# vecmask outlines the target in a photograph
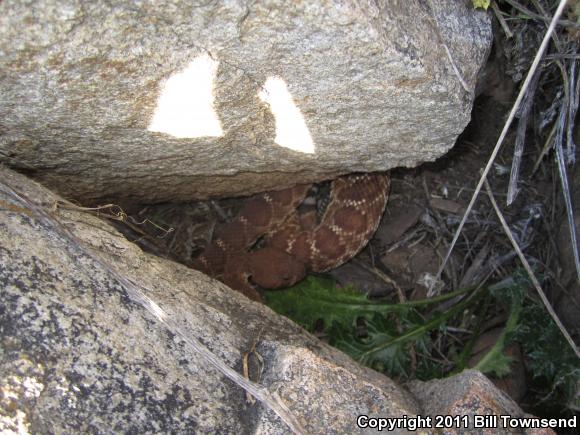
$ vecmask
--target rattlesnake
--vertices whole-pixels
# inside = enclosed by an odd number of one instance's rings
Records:
[[[364,247],[376,230],[387,201],[390,182],[388,175],[381,173],[345,175],[332,181],[329,202],[322,217],[317,220],[311,213],[299,214],[298,208],[311,188],[310,184],[301,184],[287,189],[262,193],[248,198],[233,221],[216,226],[212,241],[194,262],[193,267],[198,269],[256,300],[262,300],[252,283],[264,288],[279,288],[293,285],[305,277],[308,272],[322,272],[338,266],[352,258]]]

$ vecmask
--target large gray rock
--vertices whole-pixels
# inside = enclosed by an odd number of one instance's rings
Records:
[[[420,412],[413,398],[388,378],[360,366],[341,353],[317,340],[295,324],[198,272],[142,252],[106,223],[85,212],[54,207],[59,198],[22,176],[0,167],[0,432],[67,433],[288,433],[288,429],[273,412],[259,403],[250,406],[243,391],[216,370],[181,337],[199,340],[227,365],[242,373],[243,354],[255,347],[265,363],[260,385],[279,395],[309,433],[354,433],[357,415],[402,416]],[[6,192],[8,187],[27,197],[33,206],[24,204]],[[58,223],[40,219],[34,207],[44,208]],[[136,296],[124,282],[133,282],[147,298]],[[146,298],[159,306],[166,316],[153,308]]]
[[[489,17],[466,0],[329,2],[325,1],[291,2],[279,0],[199,2],[138,2],[128,1],[96,2],[45,0],[41,1],[0,1],[0,160],[28,172],[66,195],[87,201],[111,198],[153,202],[255,192],[355,171],[383,170],[433,160],[448,150],[469,120],[476,78],[487,56],[492,37]]]

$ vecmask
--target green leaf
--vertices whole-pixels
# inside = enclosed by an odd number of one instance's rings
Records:
[[[283,290],[268,290],[264,292],[266,304],[275,311],[290,318],[312,332],[316,323],[320,320],[324,320],[324,324],[328,329],[335,321],[349,327],[354,326],[358,318],[371,318],[376,312],[386,316],[391,314],[399,317],[407,314],[410,309],[429,306],[455,297],[471,290],[467,289],[448,293],[439,297],[397,304],[388,304],[378,300],[370,300],[367,295],[351,287],[337,287],[331,279],[311,276],[294,287]]]
[[[359,317],[370,317],[375,313],[381,313],[385,315],[394,312],[401,314],[405,313],[411,307],[404,305],[396,305],[384,304],[369,300],[366,294],[350,287],[338,288],[333,281],[329,279],[311,276],[299,284],[289,289],[283,290],[265,291],[265,301],[268,306],[278,313],[289,317],[309,330],[313,330],[316,322],[323,319],[325,327],[330,327],[335,321],[348,327],[353,326]]]
[[[466,308],[476,300],[480,298],[484,292],[480,291],[474,293],[461,302],[445,312],[432,315],[430,319],[423,321],[417,313],[410,312],[408,316],[402,319],[409,328],[402,333],[397,335],[391,334],[385,334],[383,329],[383,334],[376,333],[376,337],[371,344],[360,354],[352,356],[363,363],[370,365],[377,360],[382,359],[400,350],[400,348],[416,342],[420,342],[428,337],[429,333],[442,327],[448,320],[462,312]]]
[[[508,375],[511,371],[511,365],[513,359],[505,354],[505,351],[510,342],[512,337],[518,326],[521,312],[523,308],[524,298],[529,285],[526,278],[516,274],[514,278],[510,278],[492,286],[489,289],[491,295],[496,299],[499,304],[507,304],[509,307],[509,316],[505,327],[494,344],[478,363],[475,368],[484,373],[492,375],[498,378]]]
[[[472,1],[474,8],[482,8],[485,10],[487,10],[490,5],[490,0],[472,0]]]
[[[411,374],[411,347],[419,354],[424,354],[427,358],[417,358],[426,362],[418,364],[415,376],[421,379],[430,379],[434,376],[441,376],[444,371],[442,367],[437,365],[430,356],[433,346],[431,335],[444,327],[449,319],[462,314],[465,309],[486,293],[482,290],[464,289],[428,299],[392,304],[371,300],[364,294],[352,288],[338,288],[332,280],[316,277],[311,277],[296,286],[287,290],[265,291],[265,303],[279,313],[288,317],[312,331],[322,319],[329,343],[345,352],[361,363],[387,373],[391,376],[408,378]],[[431,312],[426,319],[419,310],[469,292],[471,294],[445,312]]]
[[[545,404],[550,403],[554,404],[559,403],[572,409],[578,409],[577,389],[580,384],[580,367],[578,359],[554,322],[543,306],[536,302],[526,304],[522,311],[520,324],[514,333],[513,340],[520,343],[527,357],[526,366],[531,372],[537,388],[543,390],[540,395]]]
[[[477,364],[474,368],[479,370],[483,373],[499,378],[506,376],[511,373],[511,363],[513,362],[513,358],[505,354],[505,350],[508,342],[507,338],[510,331],[512,332],[517,320],[519,314],[513,313],[511,314],[508,323],[492,347]]]
[[[390,376],[405,377],[409,376],[410,358],[410,353],[408,349],[410,342],[400,342],[395,345],[387,345],[399,336],[394,326],[397,322],[389,322],[383,316],[377,315],[366,321],[367,336],[363,338],[358,337],[351,331],[338,324],[334,324],[329,333],[331,339],[330,344],[342,350],[358,361],[377,370],[387,372]]]

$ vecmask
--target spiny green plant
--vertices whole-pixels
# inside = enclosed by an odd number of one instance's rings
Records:
[[[436,378],[461,371],[467,367],[473,346],[483,331],[481,327],[487,313],[497,311],[498,306],[503,307],[508,315],[503,331],[475,367],[486,374],[499,378],[510,374],[512,359],[505,354],[505,348],[515,342],[522,347],[532,379],[531,389],[536,392],[538,404],[548,402],[571,411],[580,408],[576,390],[580,382],[580,368],[578,361],[550,317],[539,303],[529,295],[530,284],[523,273],[516,272],[513,276],[487,288],[465,289],[428,299],[395,304],[369,299],[367,295],[351,287],[339,288],[329,278],[311,277],[292,288],[280,291],[266,291],[265,299],[268,306],[312,331],[323,325],[323,331],[329,343],[342,350],[361,363],[394,377],[405,379],[414,378],[425,380]],[[454,321],[470,319],[469,327],[473,332],[472,337],[458,353],[457,346],[450,345],[442,350],[446,353],[444,360],[451,361],[455,366],[452,371],[433,355],[436,341],[447,334],[447,330]],[[445,312],[437,311],[437,304],[454,298],[463,298]],[[418,357],[413,362],[411,349]],[[360,324],[364,323],[364,331],[361,335]]]

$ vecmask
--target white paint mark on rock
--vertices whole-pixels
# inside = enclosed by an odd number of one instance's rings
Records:
[[[271,77],[267,79],[262,91],[259,94],[260,99],[269,105],[274,116],[276,124],[276,133],[275,142],[279,145],[297,151],[311,154],[315,152],[315,146],[309,130],[300,109],[296,106],[284,80],[276,77]]]
[[[166,133],[178,138],[193,138],[205,136],[217,137],[224,135],[221,125],[213,106],[214,99],[213,92],[213,83],[217,71],[218,63],[207,55],[203,55],[193,59],[184,70],[173,75],[165,82],[156,107],[154,115],[148,128],[148,131]]]

